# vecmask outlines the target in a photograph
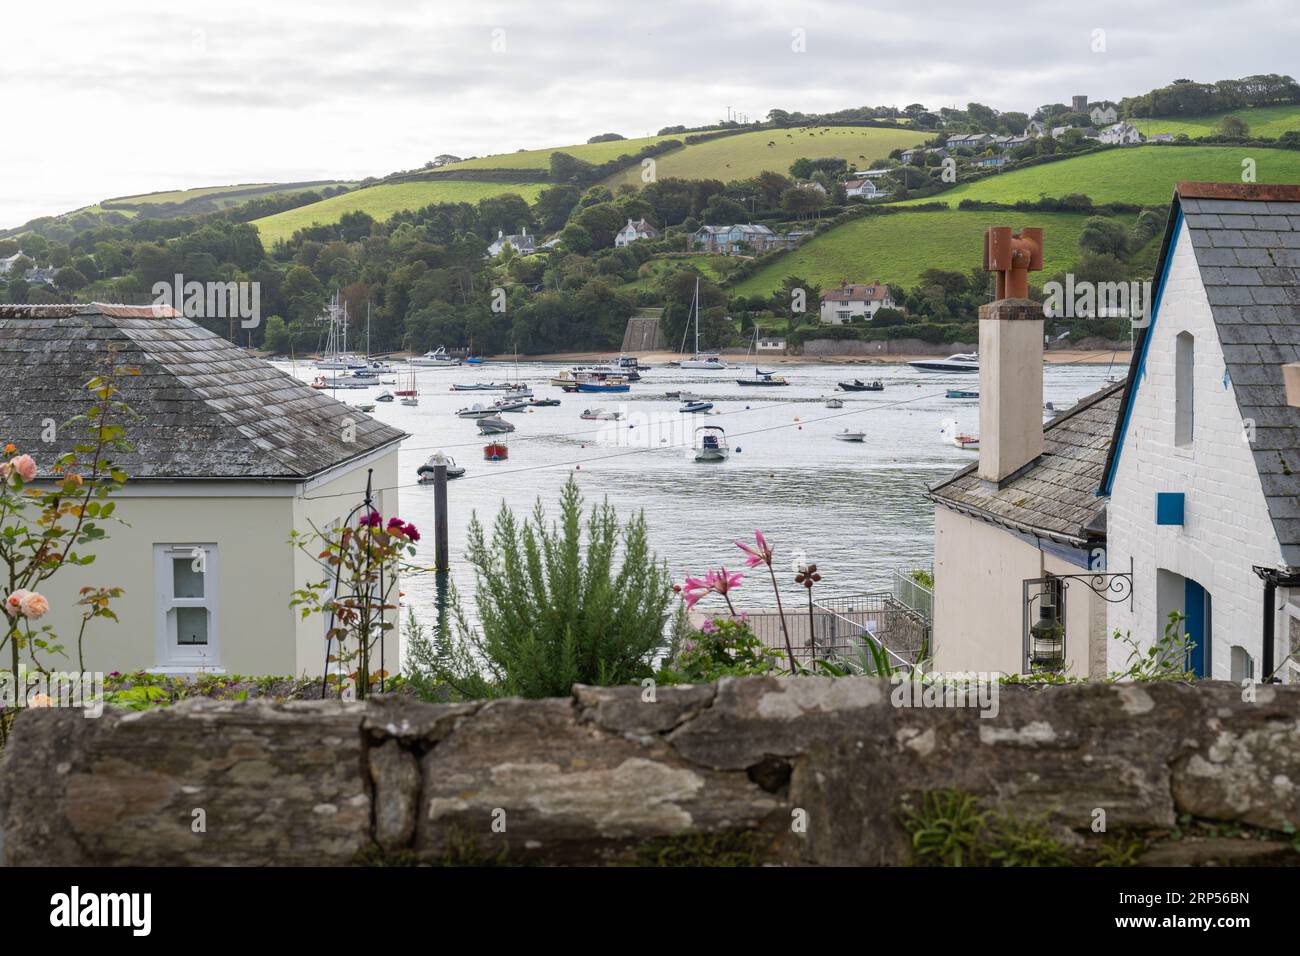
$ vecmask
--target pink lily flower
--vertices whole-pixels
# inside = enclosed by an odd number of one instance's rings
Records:
[[[686,603],[688,610],[693,608],[702,598],[712,591],[712,582],[708,580],[702,580],[698,578],[687,577],[682,587],[681,592]]]
[[[761,531],[755,531],[755,543],[753,547],[739,541],[734,542],[746,555],[746,560],[749,567],[754,567],[761,563],[771,566],[773,552]]]

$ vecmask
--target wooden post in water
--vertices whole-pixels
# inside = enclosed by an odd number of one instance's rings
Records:
[[[433,457],[434,471],[435,526],[435,572],[445,572],[449,570],[449,544],[447,494],[448,466],[446,457],[439,453]]]

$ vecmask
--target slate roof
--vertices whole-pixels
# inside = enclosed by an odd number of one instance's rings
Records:
[[[134,481],[154,479],[244,479],[301,480],[401,440],[405,434],[337,401],[243,351],[169,308],[97,305],[0,306],[0,444],[12,442],[35,457],[45,477],[49,465],[85,435],[81,428],[62,427],[71,417],[85,413],[91,403],[85,384],[100,371],[110,346],[118,346],[118,396],[137,416],[123,423],[135,450],[112,456]],[[56,422],[56,441],[41,441],[47,419]],[[349,442],[346,418],[353,419],[355,440]]]
[[[1300,565],[1300,410],[1287,405],[1281,365],[1300,361],[1300,186],[1182,182],[1177,185],[1156,274],[1161,275],[1172,250],[1178,211],[1184,216],[1241,416],[1257,423],[1251,447],[1276,534],[1288,565]],[[1149,330],[1141,329],[1136,342],[1128,380],[1133,381],[1139,372]],[[1107,461],[1108,477],[1113,470],[1115,450]],[[1123,424],[1122,419],[1116,426],[1116,449]],[[1159,321],[1158,304],[1152,323]]]
[[[1044,453],[999,489],[978,478],[978,461],[931,487],[926,497],[938,504],[989,522],[1080,547],[1105,537],[1104,526],[1097,521],[1104,512],[1106,500],[1097,496],[1125,386],[1121,381],[1087,397],[1044,426]]]

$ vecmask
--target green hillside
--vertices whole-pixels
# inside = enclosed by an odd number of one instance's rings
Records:
[[[458,202],[475,203],[484,198],[506,193],[516,193],[532,204],[545,185],[541,184],[491,183],[447,180],[436,182],[425,181],[376,185],[337,196],[306,206],[293,209],[254,221],[264,244],[269,248],[277,241],[290,239],[296,230],[315,224],[331,224],[337,222],[343,214],[362,210],[381,222],[400,211],[417,209],[433,203]]]
[[[1294,105],[1249,108],[1231,112],[1184,119],[1136,119],[1132,121],[1145,136],[1160,133],[1185,134],[1193,138],[1215,134],[1215,129],[1224,116],[1231,115],[1239,117],[1248,124],[1252,137],[1276,138],[1289,131],[1300,131],[1300,106]]]
[[[661,135],[595,143],[591,143],[519,151],[476,158],[439,168],[445,170],[479,169],[490,168],[513,169],[548,169],[552,152],[562,152],[589,163],[598,164],[623,156],[635,154],[646,146],[670,139],[683,139],[687,134]]]
[[[1264,183],[1300,183],[1300,152],[1252,147],[1146,146],[1106,151],[1017,170],[958,186],[937,196],[901,202],[900,206],[939,201],[955,206],[964,199],[1003,203],[1085,193],[1096,203],[1119,202],[1141,204],[1160,204],[1171,200],[1174,184],[1181,180],[1240,182],[1243,158],[1255,159],[1257,181]]]
[[[902,130],[863,127],[812,127],[804,128],[770,129],[727,136],[687,146],[656,158],[656,173],[659,178],[714,179],[725,181],[750,178],[766,170],[787,174],[791,163],[800,158],[843,158],[853,167],[866,168],[874,160],[886,157],[891,150],[917,145],[925,135]],[[606,181],[610,186],[626,183],[641,186],[641,169],[637,167],[619,172]]]
[[[825,288],[845,280],[852,282],[882,281],[906,287],[914,285],[923,271],[930,268],[967,272],[981,265],[985,232],[990,226],[1042,226],[1045,231],[1045,272],[1067,269],[1075,261],[1079,235],[1088,216],[1074,213],[1024,213],[1000,211],[952,211],[914,212],[864,217],[818,235],[733,288],[736,294],[749,296],[770,294],[788,275],[797,275]]]

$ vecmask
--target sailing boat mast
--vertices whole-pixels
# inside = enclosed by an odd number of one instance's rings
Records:
[[[695,343],[694,352],[697,357],[699,354],[699,279],[697,275],[693,300],[695,331]]]

